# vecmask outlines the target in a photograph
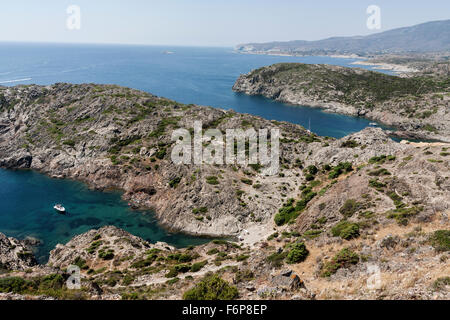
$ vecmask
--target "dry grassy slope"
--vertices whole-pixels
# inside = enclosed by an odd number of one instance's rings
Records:
[[[360,166],[358,170],[342,178],[335,184],[322,196],[317,198],[311,203],[307,212],[298,219],[298,226],[300,231],[304,231],[319,218],[327,217],[327,227],[344,218],[339,211],[347,200],[352,199],[360,203],[362,208],[357,211],[373,211],[382,224],[386,219],[383,213],[395,209],[394,201],[388,195],[393,192],[402,197],[402,201],[409,206],[424,206],[423,210],[416,218],[425,221],[436,214],[449,214],[450,206],[450,176],[449,157],[444,146],[432,146],[416,147],[412,146],[404,150],[394,153],[396,159],[392,161],[388,160],[382,164],[376,163]],[[370,181],[375,179],[386,185],[380,192],[375,188],[370,186]],[[324,175],[324,183],[316,189],[319,190],[331,181]],[[356,213],[352,218],[358,220]],[[383,169],[388,170],[383,173]]]
[[[396,299],[446,299],[450,298],[448,289],[436,290],[433,286],[436,279],[450,276],[450,266],[448,262],[448,252],[438,252],[430,245],[429,238],[435,230],[449,230],[450,194],[449,156],[447,152],[448,145],[436,145],[423,143],[409,146],[409,148],[395,153],[396,161],[387,161],[383,164],[372,164],[362,167],[357,171],[340,178],[324,195],[313,200],[308,209],[298,218],[295,226],[287,228],[290,232],[294,230],[300,233],[317,228],[323,231],[319,237],[306,241],[310,254],[305,262],[292,266],[305,282],[308,288],[314,291],[319,299],[373,299],[377,298]],[[339,250],[349,247],[366,259],[350,269],[341,269],[330,278],[321,278],[318,274],[323,263],[329,261]],[[393,219],[387,217],[387,212],[396,209],[394,202],[388,195],[391,191],[401,196],[407,207],[422,206],[423,210],[409,218],[406,226],[400,225]],[[360,224],[360,237],[347,241],[331,235],[330,229],[343,219]],[[368,265],[377,265],[381,272],[381,288],[374,290],[367,289],[367,280],[371,274],[367,270]],[[379,176],[379,181],[387,184],[381,192],[369,186],[369,181],[375,178],[372,174],[383,168],[387,169],[391,174]],[[362,205],[350,216],[344,216],[340,210],[350,198]],[[317,221],[326,217],[326,223],[321,224]],[[373,213],[365,216],[360,214],[368,211]]]

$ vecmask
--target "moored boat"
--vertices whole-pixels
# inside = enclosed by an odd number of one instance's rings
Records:
[[[66,209],[60,204],[56,204],[54,207],[55,210],[60,213],[65,213],[66,211]]]

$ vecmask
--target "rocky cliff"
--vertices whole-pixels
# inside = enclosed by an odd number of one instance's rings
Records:
[[[422,76],[402,78],[360,69],[325,65],[311,65],[295,63],[283,63],[257,69],[239,77],[234,85],[233,90],[251,95],[262,95],[271,99],[295,105],[302,105],[321,108],[328,112],[333,112],[369,118],[397,128],[396,136],[423,139],[435,139],[450,142],[450,105],[448,76],[444,77],[430,77]]]
[[[55,177],[78,179],[97,189],[120,188],[135,206],[152,207],[163,224],[175,230],[199,234],[237,236],[238,242],[218,240],[196,247],[176,249],[163,243],[152,244],[112,226],[90,231],[58,246],[52,251],[47,265],[35,265],[29,244],[0,235],[0,299],[181,299],[186,292],[187,297],[203,298],[195,291],[196,285],[218,281],[228,289],[229,298],[254,299],[448,299],[449,211],[450,207],[449,160],[450,145],[445,143],[395,143],[381,129],[369,128],[338,140],[315,136],[299,126],[211,108],[182,104],[135,90],[114,86],[57,84],[50,86],[22,86],[0,89],[0,166],[7,168],[31,168]],[[194,120],[202,120],[205,128],[279,128],[281,132],[280,147],[280,173],[275,176],[265,176],[259,166],[219,165],[175,165],[170,158],[172,148],[171,131],[177,128],[192,128]],[[69,290],[66,285],[68,265],[77,265],[81,270],[82,286],[81,290]]]

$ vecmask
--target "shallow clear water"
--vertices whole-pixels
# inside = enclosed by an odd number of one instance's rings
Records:
[[[107,225],[114,225],[151,242],[163,241],[178,247],[205,243],[207,239],[194,237],[181,234],[171,234],[159,227],[151,211],[138,211],[130,209],[126,202],[122,201],[120,192],[104,192],[89,190],[84,183],[68,180],[52,179],[42,174],[27,170],[12,171],[0,169],[0,232],[21,239],[31,236],[42,240],[42,245],[36,248],[36,256],[40,262],[46,262],[49,252],[59,243],[65,243],[75,236],[91,229]],[[62,202],[67,211],[66,215],[58,214],[53,208],[54,204]]]
[[[369,125],[369,121],[364,119],[325,113],[319,110],[305,107],[291,106],[260,97],[252,97],[232,92],[231,88],[239,75],[256,68],[280,62],[323,63],[350,66],[354,59],[339,59],[327,57],[289,57],[235,54],[231,48],[204,48],[82,45],[19,44],[1,43],[0,48],[0,85],[32,84],[51,84],[57,82],[84,83],[89,82],[115,84],[139,89],[182,102],[213,106],[261,116],[265,118],[296,123],[307,127],[310,120],[312,131],[320,135],[339,137],[361,130]],[[22,239],[29,235],[40,239],[44,243],[35,250],[39,261],[44,262],[57,243],[65,243],[77,234],[106,225],[114,225],[152,242],[165,241],[179,247],[201,243],[206,240],[179,234],[169,234],[158,226],[151,212],[132,211],[120,198],[120,193],[107,193],[88,190],[85,185],[74,181],[52,179],[31,171],[0,171],[0,232]],[[69,212],[66,216],[58,215],[52,208],[55,203],[63,203]],[[163,51],[173,51],[175,54],[164,54]]]

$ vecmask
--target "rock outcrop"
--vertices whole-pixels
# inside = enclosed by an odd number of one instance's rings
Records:
[[[36,260],[30,246],[25,243],[25,241],[20,241],[16,239],[10,237],[6,237],[5,235],[0,233],[0,269],[13,270],[25,270],[37,264]]]
[[[0,299],[180,299],[186,291],[211,274],[236,287],[240,299],[448,299],[449,219],[450,210],[449,143],[396,143],[381,129],[369,128],[341,139],[318,137],[299,126],[216,109],[181,104],[134,90],[112,86],[56,84],[52,86],[23,86],[0,89],[0,166],[7,168],[32,168],[54,177],[78,179],[97,189],[120,188],[134,207],[155,208],[157,218],[167,227],[187,233],[235,236],[236,242],[217,240],[195,247],[175,248],[163,243],[152,244],[113,226],[89,231],[52,250],[48,265],[36,265],[29,246],[39,243],[36,239],[16,240],[0,234]],[[278,175],[266,176],[258,166],[232,165],[176,165],[169,159],[174,145],[170,138],[171,131],[179,127],[191,129],[195,120],[203,120],[204,129],[217,128],[221,131],[231,128],[280,128],[280,170]],[[72,265],[80,267],[81,289],[68,289],[66,282],[70,275],[66,269]]]
[[[363,117],[375,120],[398,129],[394,134],[403,138],[432,139],[450,142],[450,105],[448,81],[448,76],[435,78],[422,76],[402,78],[356,68],[349,68],[327,65],[309,65],[297,63],[282,63],[260,68],[240,76],[233,86],[233,90],[251,95],[261,95],[271,99],[295,105],[300,105],[320,108],[325,111]]]

